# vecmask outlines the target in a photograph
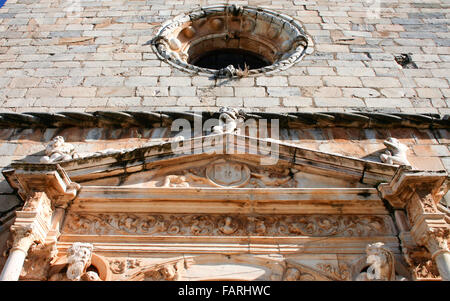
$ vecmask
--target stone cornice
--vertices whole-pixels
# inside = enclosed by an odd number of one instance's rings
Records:
[[[57,164],[47,165],[45,166],[42,164],[41,168],[35,168],[31,166],[19,169],[12,169],[4,170],[3,174],[12,188],[17,190],[18,195],[24,200],[26,199],[35,192],[45,192],[48,197],[52,200],[52,208],[58,208],[56,207],[66,208],[68,205],[76,196],[81,186],[76,183],[72,182],[63,169]]]
[[[62,112],[54,113],[36,112],[22,113],[6,112],[0,113],[0,128],[59,128],[74,127],[83,128],[96,127],[107,128],[130,127],[142,127],[149,128],[170,126],[174,120],[181,118],[185,119],[193,123],[195,118],[206,120],[212,118],[219,118],[219,112],[146,111],[97,111],[95,112]],[[438,114],[418,114],[371,112],[320,112],[314,113],[302,112],[280,113],[250,112],[244,112],[244,119],[277,119],[281,128],[317,128],[338,127],[361,128],[396,128],[400,127],[424,129],[450,129],[450,122],[449,115],[442,116]]]
[[[5,177],[13,188],[17,188],[12,179],[17,172],[30,175],[34,173],[49,173],[56,171],[67,173],[71,180],[78,182],[113,175],[149,170],[158,166],[163,160],[165,165],[177,164],[176,160],[187,159],[193,161],[210,156],[214,152],[224,157],[239,157],[238,150],[246,151],[244,160],[253,161],[260,163],[259,158],[266,157],[261,154],[261,150],[273,151],[272,146],[276,146],[276,154],[279,159],[277,164],[283,164],[284,168],[300,166],[305,170],[314,170],[320,174],[351,178],[371,185],[390,181],[398,169],[398,166],[364,160],[336,154],[332,154],[313,150],[276,140],[261,139],[233,134],[217,134],[189,139],[179,142],[180,147],[174,150],[173,145],[177,141],[163,142],[133,149],[119,150],[115,152],[104,154],[93,154],[89,156],[56,163],[28,163],[16,161],[11,164],[12,170],[2,171]],[[220,139],[224,143],[209,147],[207,141],[212,138]],[[227,153],[229,147],[238,149],[231,150],[230,154]],[[252,153],[247,150],[252,149],[259,145]]]
[[[406,170],[402,167],[400,167],[390,183],[383,183],[378,186],[378,190],[380,191],[381,197],[389,201],[394,208],[403,208],[418,190],[425,189],[431,194],[436,204],[440,200],[445,193],[447,188],[445,183],[448,179],[448,175],[445,170],[439,171]]]

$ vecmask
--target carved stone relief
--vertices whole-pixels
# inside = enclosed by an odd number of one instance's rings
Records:
[[[385,247],[383,243],[380,242],[376,243],[367,245],[366,252],[367,256],[366,261],[369,266],[367,269],[367,272],[362,272],[356,277],[356,281],[383,281],[406,280],[402,277],[396,277],[394,256],[392,251]]]
[[[160,177],[156,176],[152,181],[154,184],[149,187],[182,187],[186,188],[191,187],[200,187],[204,186],[215,187],[224,187],[231,188],[235,187],[258,188],[285,187],[297,187],[296,180],[288,169],[281,173],[277,173],[264,170],[258,170],[241,163],[223,160],[218,160],[205,167],[193,168],[183,171],[179,174],[171,174]]]
[[[137,268],[141,265],[141,261],[137,259],[113,259],[109,261],[110,270],[115,274],[121,274],[125,273],[130,270]]]
[[[431,259],[431,255],[423,249],[422,251],[410,252],[407,261],[411,268],[414,279],[421,280],[425,279],[440,280],[440,275],[438,269],[435,262]]]
[[[45,150],[45,155],[40,159],[41,163],[49,163],[65,161],[75,159],[79,157],[78,153],[76,153],[73,145],[65,142],[64,138],[60,136],[57,136],[51,140],[47,146]]]
[[[21,280],[29,280],[40,281],[47,280],[47,276],[50,265],[56,256],[57,252],[56,245],[54,244],[44,245],[40,244],[38,245],[34,244],[36,245],[32,245],[28,252],[20,277]]]
[[[181,275],[187,266],[185,260],[181,259],[176,261],[168,262],[160,264],[156,264],[150,267],[144,267],[130,276],[127,280],[134,281],[174,281],[181,280]]]
[[[407,152],[408,148],[405,144],[400,143],[398,139],[390,137],[384,141],[385,146],[386,144],[387,149],[384,154],[381,154],[380,157],[381,161],[388,164],[399,165],[404,165],[411,166],[407,158]]]
[[[344,281],[351,280],[351,275],[349,266],[346,264],[338,264],[337,266],[330,264],[325,263],[317,264],[317,268],[328,275],[331,276],[332,279]]]
[[[206,172],[206,176],[211,182],[217,186],[234,187],[240,187],[244,185],[249,181],[250,177],[250,170],[246,165],[242,164],[224,161],[219,161],[207,167]]]
[[[83,275],[86,271],[87,267],[91,264],[92,251],[93,247],[91,244],[83,243],[74,243],[71,248],[68,249],[68,263],[69,265],[67,269],[67,279],[74,281],[79,281]]]
[[[313,281],[317,280],[315,276],[311,273],[299,270],[298,268],[292,267],[288,267],[285,272],[285,273],[283,277],[283,281]]]
[[[243,112],[234,108],[226,107],[221,107],[219,111],[220,114],[219,119],[219,124],[220,125],[213,127],[213,133],[216,134],[227,133],[231,133],[240,134],[240,128],[238,127],[243,121]]]
[[[164,214],[158,215],[136,214],[68,214],[63,231],[64,233],[83,234],[140,234],[156,236],[162,235],[217,236],[231,235],[236,236],[245,235],[288,236],[295,236],[299,235],[324,237],[329,236],[349,236],[364,237],[374,235],[389,235],[395,233],[390,217],[384,216],[338,215],[279,215],[275,216],[265,215],[246,216],[238,215],[185,215],[181,214],[173,215]]]

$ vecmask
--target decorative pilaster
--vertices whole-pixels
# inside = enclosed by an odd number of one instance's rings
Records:
[[[450,281],[450,252],[448,246],[448,241],[450,230],[450,226],[445,220],[445,214],[438,211],[432,195],[422,190],[420,190],[415,193],[413,197],[406,207],[409,218],[412,225],[411,234],[413,238],[419,246],[425,246],[431,254],[431,258],[435,261],[438,269],[441,276],[442,280]]]
[[[15,222],[11,227],[11,232],[13,241],[9,256],[6,262],[1,275],[0,276],[0,280],[7,280],[14,281],[18,280],[26,257],[30,248],[33,243],[37,243],[44,244],[48,232],[49,232],[51,225],[52,212],[50,200],[44,192],[37,192],[26,201],[21,211],[16,212],[16,218]]]
[[[437,278],[433,270],[434,263],[430,261],[435,261],[438,270],[442,280],[450,280],[450,254],[448,250],[448,243],[450,226],[446,220],[446,215],[437,208],[437,204],[446,193],[449,187],[448,183],[449,179],[446,171],[436,171],[432,172],[415,170],[408,170],[404,168],[400,168],[390,183],[383,183],[378,186],[382,198],[387,200],[394,209],[406,209],[407,219],[405,219],[398,213],[396,214],[397,224],[400,229],[400,236],[402,246],[406,261],[412,265],[413,274],[419,272],[429,278]],[[427,254],[428,252],[419,251],[420,247],[424,247],[431,253],[431,258]]]

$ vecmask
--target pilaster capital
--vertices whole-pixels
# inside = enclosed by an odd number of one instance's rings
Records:
[[[432,228],[423,235],[422,235],[420,243],[421,243],[427,247],[431,254],[432,259],[441,254],[450,252],[448,245],[448,240],[450,232],[449,227],[441,227],[439,228]]]
[[[11,230],[12,236],[13,238],[11,251],[17,250],[21,250],[25,253],[27,253],[32,244],[37,240],[38,240],[34,234],[33,227],[31,226],[27,227],[13,226],[15,225],[11,226]]]
[[[22,209],[16,212],[16,219],[14,223],[11,227],[11,231],[13,240],[12,250],[17,249],[27,253],[31,245],[35,242],[44,243],[51,226],[52,213],[51,202],[44,192],[36,192],[27,199]]]

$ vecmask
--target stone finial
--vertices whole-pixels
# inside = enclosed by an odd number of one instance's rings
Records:
[[[68,250],[68,263],[69,265],[67,271],[67,276],[69,280],[75,281],[79,281],[91,263],[93,245],[88,243],[80,243],[76,242]]]
[[[366,262],[370,265],[367,270],[368,271],[359,274],[356,279],[358,281],[375,281],[379,280],[384,281],[396,280],[394,262],[394,256],[392,252],[384,246],[384,244],[380,242],[375,243],[367,245],[366,251],[367,257]]]
[[[45,149],[45,156],[41,158],[40,163],[50,163],[63,161],[75,159],[79,157],[75,150],[73,145],[65,142],[64,138],[61,136],[57,136],[52,139]]]
[[[219,125],[214,127],[213,128],[213,133],[234,133],[239,134],[240,130],[238,127],[238,123],[242,121],[242,112],[237,110],[238,109],[227,107],[222,107],[219,111],[220,114],[219,119]]]
[[[384,141],[385,146],[386,144],[387,149],[384,154],[381,154],[380,157],[381,161],[388,164],[397,165],[404,165],[411,166],[407,158],[406,151],[407,153],[408,148],[407,146],[399,142],[399,140],[395,138],[390,137]]]

